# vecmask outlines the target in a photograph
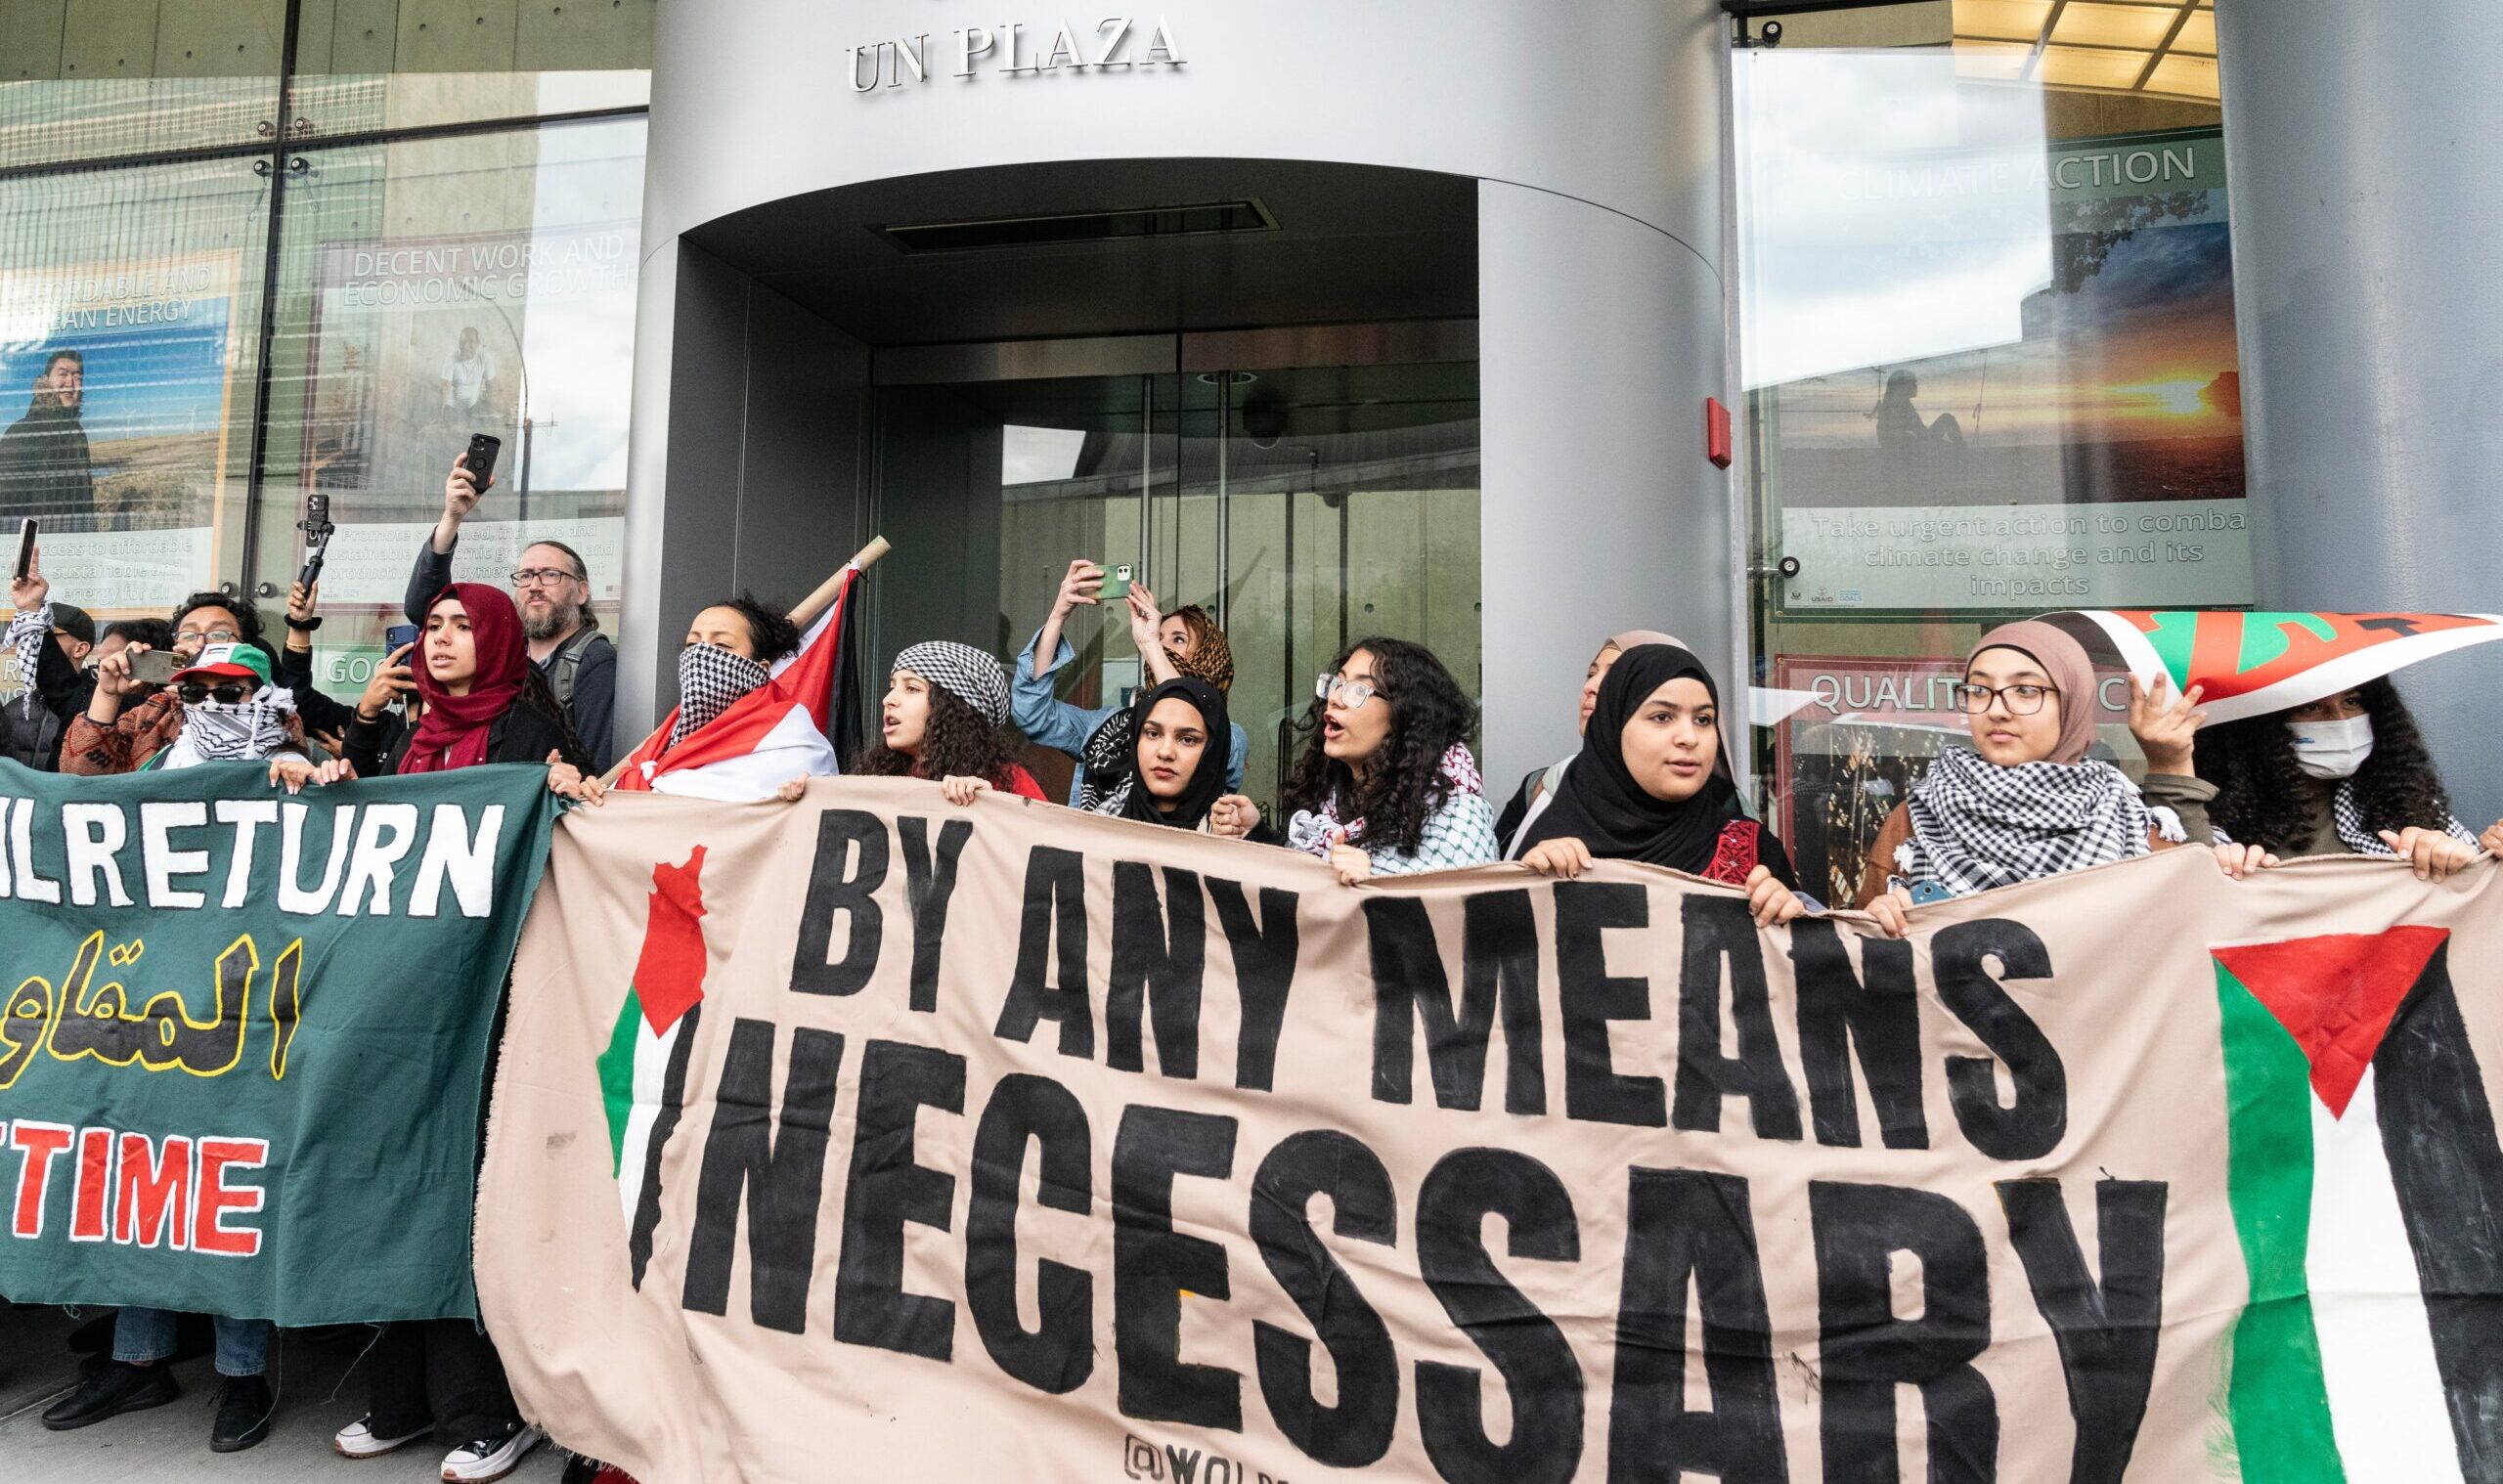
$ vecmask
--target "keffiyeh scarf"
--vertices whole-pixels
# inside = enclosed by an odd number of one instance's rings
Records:
[[[1327,860],[1332,850],[1360,836],[1364,827],[1363,816],[1341,821],[1335,797],[1324,797],[1317,810],[1296,811],[1288,827],[1288,846]],[[1449,784],[1451,794],[1483,794],[1483,780],[1465,742],[1454,742],[1437,764],[1439,775]]]
[[[2093,759],[2071,765],[2042,762],[2002,768],[1960,747],[1941,754],[1908,800],[1911,834],[1897,860],[1911,880],[1932,882],[1958,895],[2148,854],[2151,812],[2136,789],[2117,767]]]
[[[2353,854],[2392,858],[2395,853],[2368,824],[2354,790],[2352,778],[2341,781],[2333,796],[2332,810],[2336,831],[2342,844]],[[2446,815],[2443,831],[2452,837],[2473,845],[2479,845],[2479,838],[2454,815]]]
[[[680,707],[666,747],[674,748],[772,677],[768,666],[712,644],[698,643],[682,648],[679,662]]]
[[[1008,684],[1005,670],[996,658],[972,646],[953,641],[934,640],[912,644],[898,655],[893,669],[910,672],[950,692],[995,727],[1006,726],[1010,714]]]
[[[1134,772],[1135,706],[1120,708],[1105,719],[1083,744],[1079,758],[1078,807],[1101,812],[1108,802],[1124,795]]]
[[[4,642],[15,653],[22,694],[22,705],[27,716],[32,716],[37,702],[36,677],[43,643],[53,628],[51,607],[48,603],[33,610],[14,611]]]
[[[285,722],[296,712],[291,691],[266,687],[247,702],[230,707],[212,701],[185,706],[183,726],[164,754],[161,768],[177,769],[205,763],[266,760],[291,746]]]

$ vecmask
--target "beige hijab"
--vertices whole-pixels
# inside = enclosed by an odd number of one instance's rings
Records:
[[[2059,733],[2048,762],[2071,765],[2085,761],[2096,736],[2097,696],[2092,663],[2080,643],[2067,633],[2045,622],[2024,621],[2001,626],[1985,633],[1967,656],[1967,672],[1980,653],[1995,648],[2012,649],[2028,656],[2039,665],[2058,693]]]

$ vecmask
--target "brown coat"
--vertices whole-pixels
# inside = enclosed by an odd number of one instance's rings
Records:
[[[110,727],[98,724],[83,711],[71,719],[64,734],[60,767],[65,774],[104,776],[133,772],[179,736],[185,715],[179,699],[170,689],[161,689],[125,709]],[[299,749],[304,745],[299,720],[290,714],[285,722],[290,742]]]

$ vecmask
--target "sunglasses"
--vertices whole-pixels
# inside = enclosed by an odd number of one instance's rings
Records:
[[[258,687],[255,683],[241,681],[227,681],[212,685],[197,681],[183,683],[177,689],[178,697],[187,705],[198,705],[212,699],[223,705],[237,705],[254,693]]]

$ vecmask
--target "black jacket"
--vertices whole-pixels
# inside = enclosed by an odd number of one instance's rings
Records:
[[[544,764],[552,751],[588,772],[587,759],[564,743],[562,726],[552,718],[519,699],[490,724],[486,763]],[[386,742],[384,722],[352,718],[345,736],[345,756],[361,777],[373,777],[397,772],[415,736],[416,728],[403,728],[398,738]]]
[[[318,689],[313,673],[313,651],[285,647],[283,640],[277,651],[276,683],[292,691],[298,714],[307,732],[331,732],[344,736],[354,720],[354,705],[338,701]]]
[[[80,669],[63,650],[57,635],[47,634],[40,649],[30,690],[35,702],[30,708],[22,694],[0,703],[0,755],[38,770],[57,771],[62,738],[69,719],[85,709],[94,689],[94,677]]]
[[[592,756],[587,771],[604,772],[614,761],[615,645],[606,635],[593,632],[576,634],[567,647],[576,649],[576,670],[572,695],[568,705],[568,720]],[[427,610],[453,579],[453,554],[434,551],[431,535],[422,540],[404,600],[404,610],[410,622],[422,628]],[[553,687],[558,678],[559,656],[554,655],[538,667]]]

